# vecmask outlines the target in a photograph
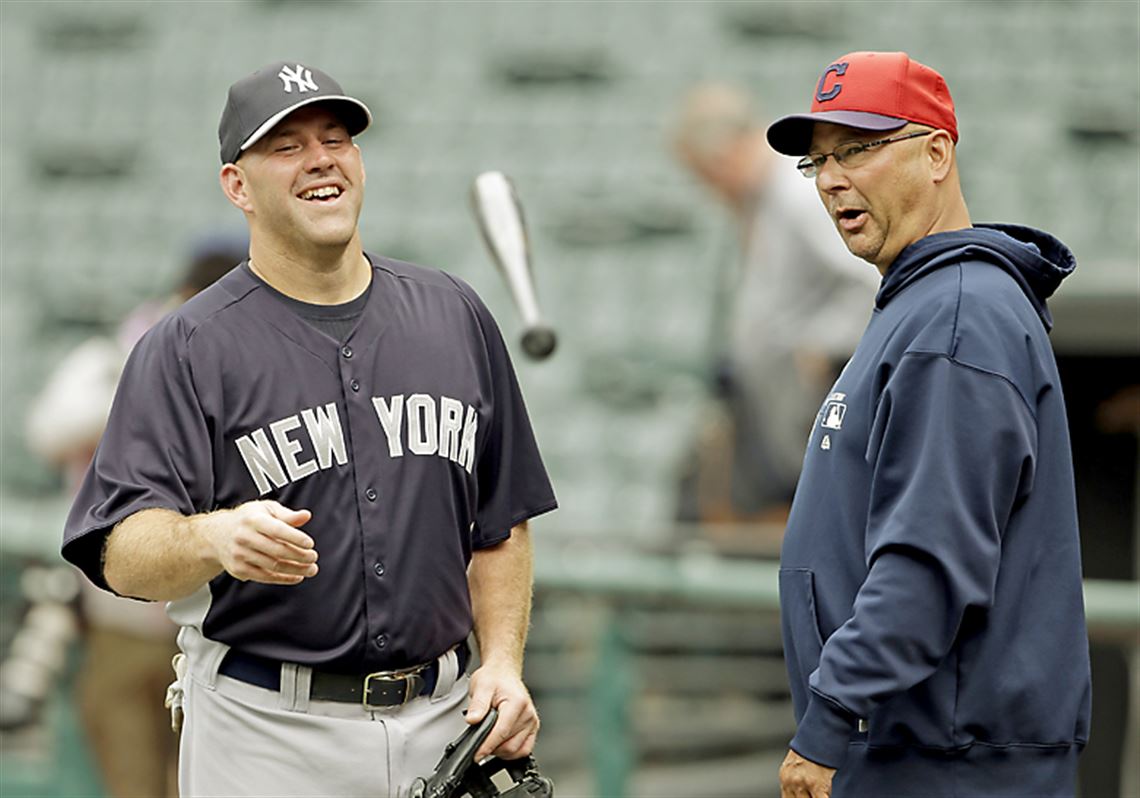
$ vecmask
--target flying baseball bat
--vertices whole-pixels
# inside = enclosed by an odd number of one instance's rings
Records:
[[[489,171],[477,176],[470,191],[474,214],[491,257],[506,281],[524,324],[522,343],[524,351],[533,359],[544,359],[552,353],[557,342],[555,330],[544,321],[535,292],[528,237],[521,207],[514,186],[508,177],[501,172]]]

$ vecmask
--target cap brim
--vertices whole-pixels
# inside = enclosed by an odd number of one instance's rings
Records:
[[[880,131],[895,130],[908,124],[907,120],[868,112],[848,111],[827,111],[821,112],[786,116],[771,124],[767,130],[767,139],[772,148],[782,154],[796,156],[806,155],[809,151],[815,122],[824,122],[863,130]]]
[[[244,152],[262,138],[284,118],[301,107],[318,103],[327,103],[339,105],[344,110],[341,115],[350,136],[355,136],[367,129],[372,123],[372,116],[367,106],[354,98],[343,95],[323,95],[302,100],[276,113],[259,126],[241,145],[239,152]]]

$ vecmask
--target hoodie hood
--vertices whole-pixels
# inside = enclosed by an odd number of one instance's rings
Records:
[[[876,300],[876,308],[883,308],[906,286],[930,272],[966,259],[983,260],[1003,269],[1012,276],[1035,308],[1046,330],[1051,330],[1053,321],[1045,302],[1076,266],[1074,255],[1062,242],[1048,233],[1025,226],[1006,224],[980,224],[968,229],[932,234],[904,248],[883,279]]]

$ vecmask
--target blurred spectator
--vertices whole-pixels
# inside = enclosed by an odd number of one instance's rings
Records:
[[[163,605],[117,598],[81,579],[85,653],[77,687],[80,718],[108,794],[114,798],[160,798],[177,796],[177,738],[170,730],[170,714],[162,705],[167,685],[174,679],[171,660],[178,650],[175,642],[176,626],[167,618]],[[180,285],[170,296],[141,304],[121,323],[114,337],[94,337],[80,344],[59,363],[34,403],[28,419],[28,438],[30,450],[62,470],[70,493],[74,491],[86,470],[103,431],[124,362],[135,342],[161,317],[215,281],[246,257],[246,240],[221,236],[202,239],[191,250],[188,266]]]
[[[763,125],[744,92],[726,85],[710,84],[697,87],[683,100],[673,140],[678,158],[727,206],[739,231],[739,267],[721,287],[721,306],[713,317],[724,327],[714,333],[721,403],[695,452],[693,469],[683,483],[678,516],[683,521],[782,521],[786,516],[802,462],[806,438],[818,408],[869,319],[878,280],[877,272],[849,254],[820,204],[812,183],[801,178],[791,164],[768,147]]]
[[[1140,385],[1131,385],[1117,391],[1097,407],[1096,422],[1098,429],[1107,434],[1130,433],[1140,435]]]

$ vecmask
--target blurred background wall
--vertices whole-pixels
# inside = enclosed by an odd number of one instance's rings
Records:
[[[192,240],[206,231],[242,231],[244,222],[217,189],[217,122],[229,83],[271,60],[295,59],[319,65],[372,107],[377,124],[359,139],[370,179],[362,226],[366,249],[452,271],[475,285],[514,342],[518,319],[484,252],[468,210],[469,182],[482,169],[502,169],[514,178],[528,215],[540,297],[561,338],[553,359],[531,364],[515,346],[516,366],[562,509],[537,523],[541,582],[529,673],[545,719],[539,758],[572,794],[599,794],[599,777],[644,795],[768,795],[791,728],[777,634],[758,597],[665,597],[651,588],[621,599],[578,586],[583,552],[650,553],[664,569],[695,558],[715,575],[741,562],[718,532],[673,523],[677,483],[708,403],[718,288],[733,260],[735,233],[724,214],[670,153],[669,131],[680,97],[698,81],[731,81],[752,93],[766,117],[805,109],[821,68],[838,55],[856,49],[903,50],[944,73],[958,106],[963,186],[974,220],[1023,223],[1047,229],[1072,246],[1080,267],[1051,304],[1057,321],[1054,336],[1072,416],[1088,577],[1136,579],[1136,441],[1121,390],[1140,382],[1140,5],[1136,2],[565,2],[0,2],[0,517],[4,644],[16,634],[28,607],[27,566],[55,564],[65,500],[60,475],[27,452],[26,417],[52,366],[90,335],[108,332],[138,303],[173,291]],[[49,703],[30,737],[7,736],[1,777],[29,794],[100,794],[73,738],[67,707]],[[1119,770],[1128,701],[1126,648],[1111,642],[1100,656],[1105,734],[1104,771]],[[777,551],[779,529],[768,526],[726,536],[762,541],[745,554],[760,565]],[[1086,785],[1088,796],[1122,788],[1113,781]],[[718,688],[695,691],[688,673]],[[56,691],[63,695],[70,676],[64,663]],[[681,712],[696,725],[673,729]]]

